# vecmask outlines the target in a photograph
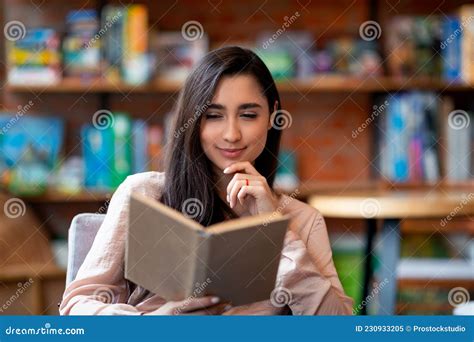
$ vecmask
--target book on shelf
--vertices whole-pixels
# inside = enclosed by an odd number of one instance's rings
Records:
[[[404,15],[400,16],[395,16],[391,18],[384,32],[386,36],[384,48],[387,59],[388,71],[390,75],[399,78],[413,77],[414,74],[418,77],[439,78],[441,74],[441,62],[439,55],[441,44],[441,31],[442,21],[439,16],[433,15],[424,17],[422,16],[411,16]]]
[[[21,111],[16,113],[0,113],[0,125],[3,129],[0,133],[0,174],[8,174],[6,187],[13,193],[27,195],[34,195],[43,192],[49,181],[50,175],[59,163],[59,156],[62,150],[64,137],[64,121],[58,117],[23,116],[26,112]],[[32,106],[31,100],[28,106]],[[27,105],[23,109],[27,111]]]
[[[62,76],[61,71],[60,41],[58,33],[54,30],[49,28],[28,28],[24,33],[24,37],[14,41],[7,41],[7,79],[10,84],[17,85],[47,85],[56,84],[60,81]]]
[[[474,280],[474,261],[457,258],[448,258],[444,259],[436,258],[402,258],[397,266],[397,277],[400,279],[445,279],[470,280]]]
[[[441,125],[442,129],[441,142],[442,147],[440,150],[442,158],[442,163],[446,180],[454,182],[459,181],[465,181],[474,178],[474,169],[472,153],[474,144],[474,125],[470,124],[474,119],[471,111],[456,109],[453,99],[445,95],[441,101]]]
[[[107,190],[116,188],[126,177],[132,173],[132,147],[131,143],[132,127],[132,122],[128,115],[124,113],[115,112],[107,125],[103,127],[97,127],[93,125],[85,125],[82,129],[83,150],[85,170],[85,186],[88,188],[94,188],[98,190]]]
[[[436,118],[439,110],[439,105],[435,94],[423,92],[390,94],[386,98],[386,105],[379,118],[378,130],[376,137],[379,150],[376,162],[383,176],[393,181],[402,182],[412,181],[416,182],[423,181],[433,182],[440,179],[440,171],[439,154],[437,142],[439,135],[438,122]]]
[[[460,36],[461,42],[461,77],[465,82],[470,84],[474,83],[474,59],[473,61],[474,53],[474,5],[465,5],[460,7],[459,12],[459,18],[464,28]]]
[[[67,32],[62,44],[64,72],[66,77],[91,78],[100,76],[101,48],[101,40],[97,39],[99,31],[99,18],[96,10],[86,9],[73,10],[68,13],[66,20]]]
[[[214,295],[237,306],[270,299],[274,288],[284,240],[289,220],[288,216],[275,212],[225,221],[206,227],[202,226],[189,216],[173,209],[151,198],[138,194],[132,194],[130,200],[129,227],[126,240],[125,259],[125,277],[134,283],[168,300],[183,300],[187,298]]]
[[[81,131],[84,162],[84,184],[87,188],[99,190],[114,190],[129,174],[154,170],[161,170],[162,126],[155,124],[148,124],[142,119],[132,120],[127,113],[119,112],[113,112],[109,124],[103,127],[99,127],[89,124],[83,126]]]
[[[443,64],[443,78],[451,82],[463,82],[469,84],[474,83],[474,68],[473,64],[474,48],[474,5],[467,4],[460,7],[455,14],[444,18],[442,26],[442,30],[443,34],[441,44],[441,53]]]
[[[148,10],[145,5],[137,4],[126,6],[106,5],[103,10],[101,16],[101,26],[104,32],[103,37],[103,69],[105,77],[110,81],[115,83],[121,81],[134,85],[142,84],[148,80],[151,75],[151,60],[148,53]]]
[[[195,39],[186,39],[182,32],[166,31],[161,31],[152,35],[151,40],[151,49],[156,57],[157,65],[157,73],[161,80],[176,82],[183,82],[193,68],[199,61],[209,50],[209,41],[206,33],[202,33],[202,37]]]
[[[145,120],[141,119],[137,119],[132,121],[132,153],[133,157],[132,170],[133,173],[138,173],[147,171],[148,163],[147,138],[147,130],[148,128]]]
[[[333,253],[333,261],[338,274],[341,275],[340,280],[346,294],[354,300],[353,308],[355,314],[360,314],[363,291],[362,285],[364,282],[364,255],[365,251],[364,247],[365,243],[363,237],[360,235],[353,234],[349,235],[345,234],[333,234],[331,237],[331,246]]]

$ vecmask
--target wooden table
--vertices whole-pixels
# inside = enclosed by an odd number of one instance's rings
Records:
[[[459,217],[474,216],[474,189],[463,190],[442,188],[438,190],[395,190],[373,189],[334,191],[313,195],[308,198],[308,203],[319,210],[324,217],[332,218],[363,219],[367,221],[367,238],[365,257],[365,268],[363,298],[367,297],[369,289],[369,284],[371,277],[371,265],[374,239],[376,232],[376,219],[382,219],[381,241],[382,245],[380,259],[382,265],[379,276],[383,280],[387,279],[387,283],[380,291],[380,305],[378,314],[395,314],[397,284],[396,269],[400,254],[400,224],[403,219],[417,219],[440,218],[440,226],[449,224],[449,221]],[[365,307],[362,313],[366,313]]]

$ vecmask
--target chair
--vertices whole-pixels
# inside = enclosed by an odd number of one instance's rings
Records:
[[[68,244],[68,255],[66,281],[66,288],[70,282],[74,280],[78,271],[91,247],[95,237],[106,215],[104,214],[86,213],[82,213],[75,216],[72,221],[69,229]]]

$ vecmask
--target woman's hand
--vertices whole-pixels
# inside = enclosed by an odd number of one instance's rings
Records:
[[[146,315],[219,315],[231,308],[231,306],[226,303],[220,303],[220,298],[211,296],[207,296],[205,297],[196,298],[192,297],[181,301],[170,301],[166,303],[159,308],[153,311],[143,314]]]
[[[231,208],[233,208],[237,205],[237,201],[249,211],[252,215],[275,211],[278,206],[278,199],[268,184],[266,178],[259,174],[258,172],[251,163],[247,161],[233,163],[223,171],[226,174],[235,173],[232,179],[227,186],[227,200],[229,203]]]

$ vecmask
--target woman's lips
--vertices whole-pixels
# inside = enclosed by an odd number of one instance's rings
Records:
[[[240,156],[243,152],[245,149],[246,148],[238,149],[226,149],[218,148],[218,149],[224,157],[229,158],[236,158]]]

